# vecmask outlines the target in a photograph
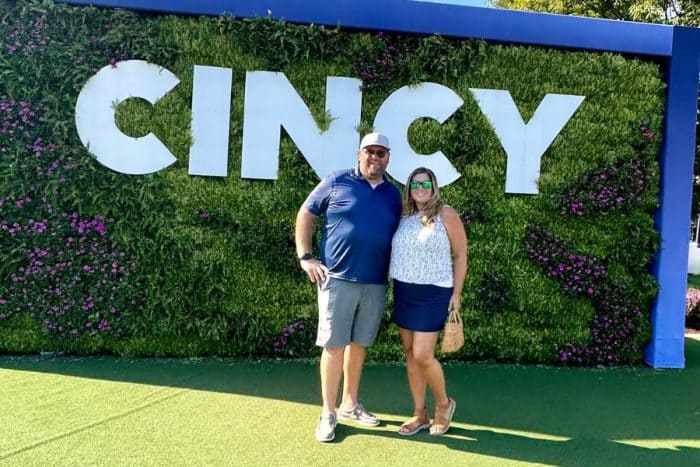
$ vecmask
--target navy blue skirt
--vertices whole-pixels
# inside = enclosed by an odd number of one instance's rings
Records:
[[[408,330],[424,332],[435,332],[443,329],[448,313],[449,301],[454,288],[441,287],[427,284],[413,284],[403,282],[393,279],[393,287],[394,309],[391,320],[398,326]]]

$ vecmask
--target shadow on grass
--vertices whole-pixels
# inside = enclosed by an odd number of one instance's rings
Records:
[[[574,369],[532,366],[481,364],[457,364],[445,366],[449,392],[458,402],[454,426],[445,437],[431,437],[425,432],[407,439],[395,433],[395,429],[413,409],[402,365],[367,365],[363,376],[362,399],[367,407],[381,413],[387,424],[377,430],[341,425],[337,432],[336,443],[358,434],[400,439],[405,442],[438,443],[455,450],[521,461],[560,465],[700,465],[700,448],[688,446],[690,440],[696,447],[700,440],[700,341],[688,339],[686,346],[687,366],[685,370],[656,370],[645,368],[593,369]],[[316,363],[292,361],[190,360],[133,360],[104,357],[43,359],[36,357],[0,357],[0,369],[57,374],[92,379],[125,382],[254,396],[318,406],[320,397]],[[642,447],[633,444],[652,446],[654,441],[667,445],[676,444],[675,449]]]
[[[561,466],[603,466],[607,465],[662,466],[698,466],[700,461],[700,449],[694,447],[679,445],[673,449],[640,447],[598,437],[583,437],[560,440],[550,440],[533,438],[529,436],[502,433],[489,430],[475,430],[452,427],[445,437],[432,437],[426,432],[422,432],[410,438],[412,442],[443,445],[452,450],[516,461]],[[337,429],[336,442],[341,442],[347,438],[361,434],[370,434],[399,440],[406,438],[397,434],[382,432],[376,433],[368,429],[346,426]]]

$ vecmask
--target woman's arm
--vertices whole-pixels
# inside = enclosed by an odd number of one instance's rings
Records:
[[[442,209],[441,216],[446,229],[449,240],[453,258],[453,293],[450,302],[449,308],[459,313],[461,304],[461,294],[467,271],[468,261],[468,244],[466,232],[463,223],[455,209],[449,206],[446,206]]]

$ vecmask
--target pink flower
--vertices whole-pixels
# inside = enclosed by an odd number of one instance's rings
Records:
[[[700,290],[693,288],[688,288],[686,294],[686,316],[692,314],[697,308],[700,303]]]

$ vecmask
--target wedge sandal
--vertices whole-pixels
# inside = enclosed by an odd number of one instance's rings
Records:
[[[412,417],[401,425],[398,431],[399,434],[403,436],[411,436],[416,434],[422,430],[429,429],[431,425],[427,413],[427,409],[418,409],[414,411],[414,416]]]
[[[442,409],[436,408],[435,418],[431,427],[430,428],[430,435],[437,436],[445,434],[449,430],[454,413],[456,409],[456,402],[453,398],[448,398],[448,404],[446,408]]]

